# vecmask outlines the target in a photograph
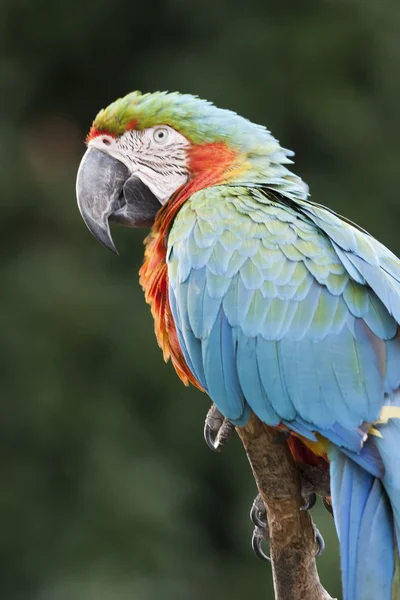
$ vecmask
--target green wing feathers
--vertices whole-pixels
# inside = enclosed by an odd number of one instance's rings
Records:
[[[263,419],[274,424],[282,420],[305,420],[324,431],[337,425],[352,429],[378,418],[382,405],[389,355],[397,355],[397,323],[373,290],[353,278],[343,261],[338,243],[333,242],[325,231],[294,203],[272,192],[239,186],[219,186],[195,193],[178,214],[169,236],[168,264],[172,307],[184,350],[204,388],[209,390],[216,373],[208,372],[206,368],[227,351],[234,353],[228,373],[238,379],[238,387],[243,391],[242,410],[247,404]],[[226,415],[234,420],[240,418],[239,402],[230,413],[229,396],[225,390],[222,403]],[[344,223],[352,240],[356,237],[351,225]],[[363,245],[365,252],[372,247],[368,240]],[[250,353],[246,356],[241,350],[245,345]],[[241,366],[246,359],[246,370]],[[252,394],[252,385],[258,388]]]

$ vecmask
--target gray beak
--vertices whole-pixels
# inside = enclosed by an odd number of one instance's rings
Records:
[[[90,232],[105,246],[117,254],[117,251],[112,239],[109,224],[109,218],[113,211],[118,208],[124,182],[129,178],[129,170],[124,164],[107,154],[95,149],[88,149],[83,157],[79,167],[77,178],[76,187],[78,206],[82,217]]]
[[[106,153],[94,148],[89,148],[83,157],[78,170],[76,189],[78,206],[82,217],[90,232],[106,247],[118,254],[111,235],[109,222],[113,221],[133,227],[144,227],[151,226],[154,222],[156,214],[161,206],[158,200],[145,184],[138,177],[131,175],[129,169],[120,161]]]

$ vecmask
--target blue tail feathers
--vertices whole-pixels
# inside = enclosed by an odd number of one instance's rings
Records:
[[[398,550],[400,555],[400,419],[392,419],[385,425],[380,426],[379,430],[383,438],[376,438],[375,444],[379,452],[385,468],[385,474],[382,480],[384,486],[389,497],[394,519],[397,541]]]
[[[341,562],[343,593],[344,600],[395,600],[392,596],[392,582],[394,573],[395,545],[394,520],[390,501],[381,481],[366,471],[338,449],[332,446],[329,455],[331,463],[331,488],[334,516],[341,549]],[[400,509],[400,498],[398,500]]]

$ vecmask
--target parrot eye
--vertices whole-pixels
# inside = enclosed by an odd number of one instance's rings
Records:
[[[154,130],[153,135],[153,139],[156,143],[160,144],[164,144],[167,140],[169,133],[168,129],[164,127],[159,127]]]
[[[106,145],[110,145],[111,143],[111,141],[107,138],[103,138],[102,141],[102,143]]]

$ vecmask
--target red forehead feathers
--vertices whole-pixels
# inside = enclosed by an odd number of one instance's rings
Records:
[[[99,136],[104,135],[110,136],[115,138],[117,136],[105,130],[100,130],[93,126],[92,126],[86,138],[86,143]]]
[[[103,128],[99,129],[93,125],[90,130],[86,138],[86,143],[87,143],[96,137],[102,135],[107,135],[115,138],[118,136],[117,135]],[[132,119],[126,126],[125,130],[128,131],[136,128],[138,123],[137,119]]]

